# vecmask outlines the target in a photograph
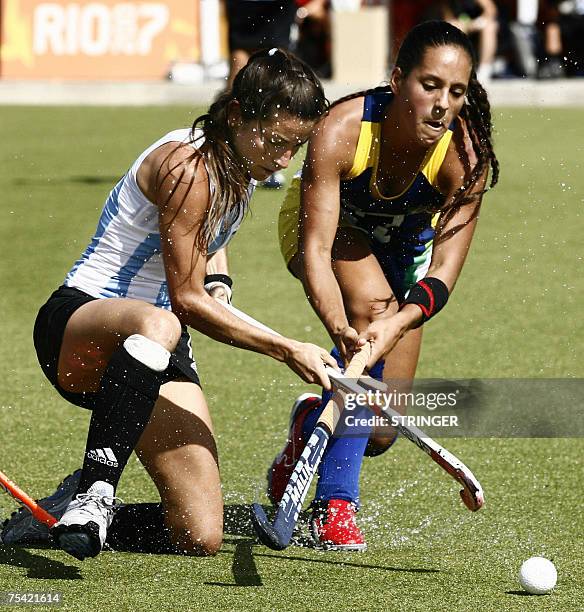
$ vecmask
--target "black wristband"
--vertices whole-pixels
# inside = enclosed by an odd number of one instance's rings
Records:
[[[229,275],[225,274],[211,274],[205,276],[204,281],[204,285],[211,283],[219,282],[224,284],[231,288],[233,287],[233,280]]]
[[[447,303],[449,296],[449,292],[447,286],[440,279],[433,277],[426,277],[415,284],[410,290],[407,297],[401,305],[400,310],[407,304],[414,304],[418,306],[422,312],[422,320],[418,326],[424,323],[440,311]]]

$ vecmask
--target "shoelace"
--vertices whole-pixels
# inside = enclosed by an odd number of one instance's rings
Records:
[[[92,511],[89,506],[89,502],[93,508],[102,514],[104,518],[124,502],[118,497],[101,496],[95,493],[84,493],[76,495],[75,500],[84,504],[75,510],[78,512],[93,516]]]

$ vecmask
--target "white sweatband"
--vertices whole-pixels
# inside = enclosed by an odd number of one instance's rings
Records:
[[[133,334],[124,341],[123,345],[126,350],[133,358],[142,363],[154,371],[161,372],[167,369],[170,359],[171,353],[158,343],[139,334]]]
[[[232,298],[233,293],[231,287],[225,283],[221,281],[212,281],[205,284],[204,288],[208,294],[211,294],[211,291],[216,288],[219,287],[223,288],[226,293],[228,303],[231,304]]]

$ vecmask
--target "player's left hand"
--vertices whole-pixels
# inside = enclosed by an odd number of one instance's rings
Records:
[[[354,328],[347,326],[337,334],[331,334],[331,337],[335,345],[340,352],[341,358],[346,366],[355,353],[358,351],[365,342],[364,341],[360,341],[358,332]]]
[[[359,341],[367,341],[372,343],[372,352],[368,364],[369,369],[381,359],[391,352],[397,343],[405,334],[409,328],[407,320],[398,313],[393,316],[376,320],[369,324],[366,330],[360,334]]]

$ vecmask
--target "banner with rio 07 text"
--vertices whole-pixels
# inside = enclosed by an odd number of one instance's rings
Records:
[[[3,78],[26,79],[119,79],[157,79],[166,76],[172,63],[198,61],[200,52],[198,0],[122,1],[118,0],[74,1],[60,0],[46,2],[39,0],[1,0],[0,74]]]

